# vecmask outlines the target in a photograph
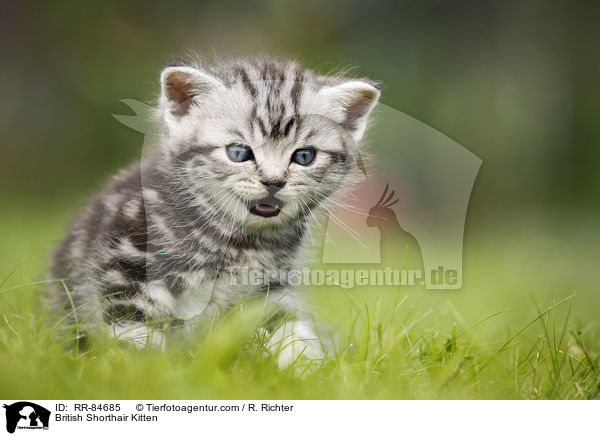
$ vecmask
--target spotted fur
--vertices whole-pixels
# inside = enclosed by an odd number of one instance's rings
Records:
[[[66,307],[70,291],[80,319],[87,319],[90,325],[102,325],[124,338],[162,343],[163,338],[157,326],[180,324],[208,318],[230,307],[236,299],[267,293],[288,311],[295,312],[298,306],[286,284],[278,281],[265,286],[232,289],[226,271],[233,266],[273,270],[288,270],[298,266],[302,245],[310,225],[325,203],[333,198],[353,181],[357,174],[358,148],[366,126],[367,118],[379,95],[376,84],[366,79],[321,76],[294,62],[269,59],[255,59],[205,65],[179,63],[168,66],[161,74],[161,97],[154,117],[160,133],[154,147],[141,161],[117,175],[103,192],[95,198],[76,220],[54,257],[52,274],[55,279],[64,279],[67,290],[56,293],[55,302]],[[282,202],[281,213],[272,218],[249,214],[249,204],[271,194]],[[233,162],[227,157],[226,146],[233,143],[244,144],[252,149],[254,159],[244,162]],[[290,157],[296,149],[310,146],[316,150],[315,162],[305,167],[292,162]]]

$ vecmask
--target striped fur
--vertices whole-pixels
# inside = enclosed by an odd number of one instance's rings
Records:
[[[232,289],[225,270],[233,266],[274,270],[288,270],[298,265],[302,245],[311,222],[324,204],[352,183],[357,174],[358,145],[363,135],[368,115],[379,95],[376,85],[368,80],[321,76],[293,62],[267,58],[210,65],[176,64],[168,66],[161,74],[162,91],[155,118],[161,133],[153,150],[138,163],[118,174],[103,192],[95,197],[75,222],[54,257],[52,276],[64,280],[72,294],[80,319],[90,320],[90,325],[103,325],[127,338],[162,342],[156,327],[204,319],[231,306],[235,299],[265,294],[265,286]],[[280,214],[267,218],[249,213],[249,204],[273,193],[264,183],[278,183],[274,196],[282,203]],[[232,142],[250,146],[255,159],[244,162],[231,162],[224,148]],[[284,283],[271,283],[269,291],[276,301],[285,293],[282,303],[288,311],[296,311],[298,305]],[[304,167],[291,161],[292,152],[301,147],[313,147],[317,154],[313,163]],[[67,292],[57,292],[55,302],[65,307]]]

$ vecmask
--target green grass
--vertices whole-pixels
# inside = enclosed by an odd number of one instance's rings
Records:
[[[5,213],[0,221],[4,243],[0,252],[0,392],[1,398],[76,399],[109,399],[164,398],[177,399],[256,398],[321,399],[455,399],[596,399],[600,397],[600,343],[595,319],[600,300],[593,285],[593,271],[585,267],[590,253],[583,237],[570,239],[568,250],[579,247],[582,257],[565,256],[564,239],[558,236],[549,239],[544,231],[532,236],[516,252],[506,239],[483,234],[468,236],[465,249],[465,287],[459,291],[432,292],[374,287],[345,290],[331,287],[307,290],[313,300],[323,336],[336,331],[336,345],[326,360],[315,363],[308,369],[300,362],[285,370],[277,369],[276,357],[265,352],[264,339],[254,333],[264,314],[264,305],[243,302],[188,346],[175,344],[163,352],[120,345],[110,340],[92,341],[88,349],[77,352],[67,345],[74,335],[69,329],[62,335],[53,334],[61,327],[43,322],[44,302],[39,296],[44,285],[34,283],[44,275],[46,254],[61,233],[68,212],[43,214],[14,209],[12,214]],[[514,226],[510,229],[518,241],[518,229]]]
[[[136,349],[107,340],[94,341],[86,351],[76,352],[66,345],[71,336],[53,339],[52,328],[41,321],[37,292],[21,292],[21,301],[16,306],[5,299],[3,295],[0,335],[1,394],[5,398],[302,398],[598,398],[600,378],[599,359],[590,350],[584,339],[587,334],[572,327],[568,318],[557,324],[561,312],[569,313],[572,296],[554,304],[501,341],[488,342],[476,334],[478,327],[503,313],[489,315],[468,329],[439,329],[431,315],[403,309],[409,299],[402,296],[388,314],[382,315],[381,296],[371,309],[368,304],[361,308],[357,300],[349,314],[353,320],[342,336],[336,352],[327,359],[308,367],[300,362],[285,370],[278,370],[274,356],[266,355],[263,339],[254,334],[261,316],[253,305],[242,303],[189,347],[175,345],[164,352]]]

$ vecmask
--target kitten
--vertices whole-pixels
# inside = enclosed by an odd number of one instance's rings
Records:
[[[297,267],[307,230],[324,205],[351,184],[359,172],[358,147],[366,127],[367,119],[380,94],[374,81],[319,75],[294,62],[270,59],[256,59],[209,65],[174,64],[164,69],[160,77],[161,94],[154,118],[159,131],[154,149],[138,163],[118,174],[101,195],[95,197],[73,225],[53,258],[52,275],[55,280],[65,279],[65,288],[53,298],[62,307],[76,307],[75,316],[86,321],[88,332],[99,329],[140,344],[164,345],[165,325],[190,324],[210,317],[231,307],[236,299],[265,295],[294,318],[272,335],[271,342],[288,351],[279,355],[280,366],[288,365],[306,346],[285,346],[298,339],[315,339],[311,321],[285,282],[276,281],[259,286],[232,286],[228,271],[233,267],[284,272]],[[320,355],[314,340],[304,353],[314,356]]]

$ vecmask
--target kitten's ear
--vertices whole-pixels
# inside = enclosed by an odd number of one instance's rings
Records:
[[[360,80],[354,80],[337,85],[325,87],[319,93],[325,97],[337,121],[348,130],[356,142],[360,141],[364,133],[369,115],[379,98],[380,92],[374,85],[366,81]]]
[[[161,74],[161,105],[165,106],[174,116],[182,116],[188,113],[192,104],[200,98],[215,89],[224,86],[219,80],[210,75],[192,67],[184,66],[166,67]]]

